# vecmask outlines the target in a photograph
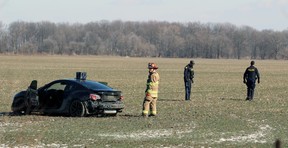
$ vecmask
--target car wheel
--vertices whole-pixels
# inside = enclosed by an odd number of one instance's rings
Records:
[[[25,115],[27,110],[27,108],[25,104],[25,99],[21,97],[19,98],[15,98],[12,104],[13,111],[12,109],[13,114],[18,115]]]
[[[81,117],[85,116],[85,107],[83,103],[84,102],[78,101],[80,100],[76,100],[72,102],[69,109],[70,116],[75,117]]]

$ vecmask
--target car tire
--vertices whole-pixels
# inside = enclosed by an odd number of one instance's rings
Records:
[[[85,108],[84,103],[78,100],[75,100],[70,104],[69,111],[70,116],[75,117],[81,117],[85,116],[86,109]]]
[[[25,115],[27,110],[27,108],[25,102],[25,98],[21,97],[17,98],[15,98],[12,104],[13,111],[12,109],[13,114],[18,115]]]

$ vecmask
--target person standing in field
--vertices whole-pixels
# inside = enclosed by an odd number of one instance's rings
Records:
[[[247,95],[246,100],[250,100],[249,101],[253,100],[254,94],[254,90],[256,85],[255,84],[257,79],[258,84],[259,82],[260,84],[260,75],[257,68],[254,66],[255,62],[256,61],[251,61],[250,64],[250,66],[246,68],[246,69],[243,76],[243,83],[246,84],[247,88]]]
[[[194,77],[194,72],[193,68],[194,64],[195,64],[193,60],[191,60],[189,64],[187,64],[184,68],[184,77],[185,93],[185,100],[188,101],[190,100],[190,96],[192,87],[192,83],[194,83],[193,79]]]
[[[157,112],[156,106],[157,102],[158,94],[158,88],[160,77],[156,70],[158,69],[158,66],[154,63],[148,63],[148,67],[149,71],[148,77],[146,85],[147,86],[145,92],[145,97],[143,103],[143,109],[142,113],[143,117],[148,117],[149,115],[149,110],[150,112],[150,116],[156,116]]]

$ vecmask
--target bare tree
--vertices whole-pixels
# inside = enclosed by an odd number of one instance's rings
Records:
[[[49,22],[14,22],[5,28],[0,22],[0,52],[11,52],[17,54],[24,54],[47,53],[52,54],[107,55],[134,56],[188,57],[198,58],[235,58],[239,59],[243,58],[280,59],[287,59],[288,49],[288,30],[275,32],[271,30],[258,31],[252,27],[246,26],[238,27],[232,24],[226,23],[222,24],[218,23],[209,23],[203,24],[199,22],[179,23],[159,22],[155,21],[141,22],[125,22],[118,20],[110,22],[105,20],[96,22],[92,22],[85,24],[81,24],[77,23],[73,24],[63,23],[57,24]]]
[[[25,33],[24,26],[24,22],[13,22],[15,23],[11,23],[8,29],[9,29],[9,34],[11,38],[10,38],[11,40],[12,52],[16,54],[19,53],[19,49],[20,49],[22,44],[24,43],[24,38],[25,36],[24,31]]]
[[[270,35],[271,37],[271,39],[272,53],[271,53],[273,58],[276,59],[277,59],[278,55],[281,50],[284,50],[285,46],[285,42],[286,40],[284,34],[280,32],[274,32]]]

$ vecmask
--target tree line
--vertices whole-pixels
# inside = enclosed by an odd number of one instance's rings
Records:
[[[103,21],[92,22],[84,24],[76,23],[71,24],[67,23],[55,23],[46,21],[38,22],[27,22],[21,21],[13,22],[6,26],[0,21],[0,53],[25,54],[39,54],[92,55],[109,55],[139,57],[166,57],[189,58],[210,58],[217,59],[221,58],[234,59],[250,58],[253,59],[288,59],[288,29],[283,31],[265,30],[260,31],[248,26],[241,26],[239,27],[229,23],[202,23],[198,22],[180,23],[151,21],[145,22],[119,21],[121,20],[111,21],[101,20]]]

